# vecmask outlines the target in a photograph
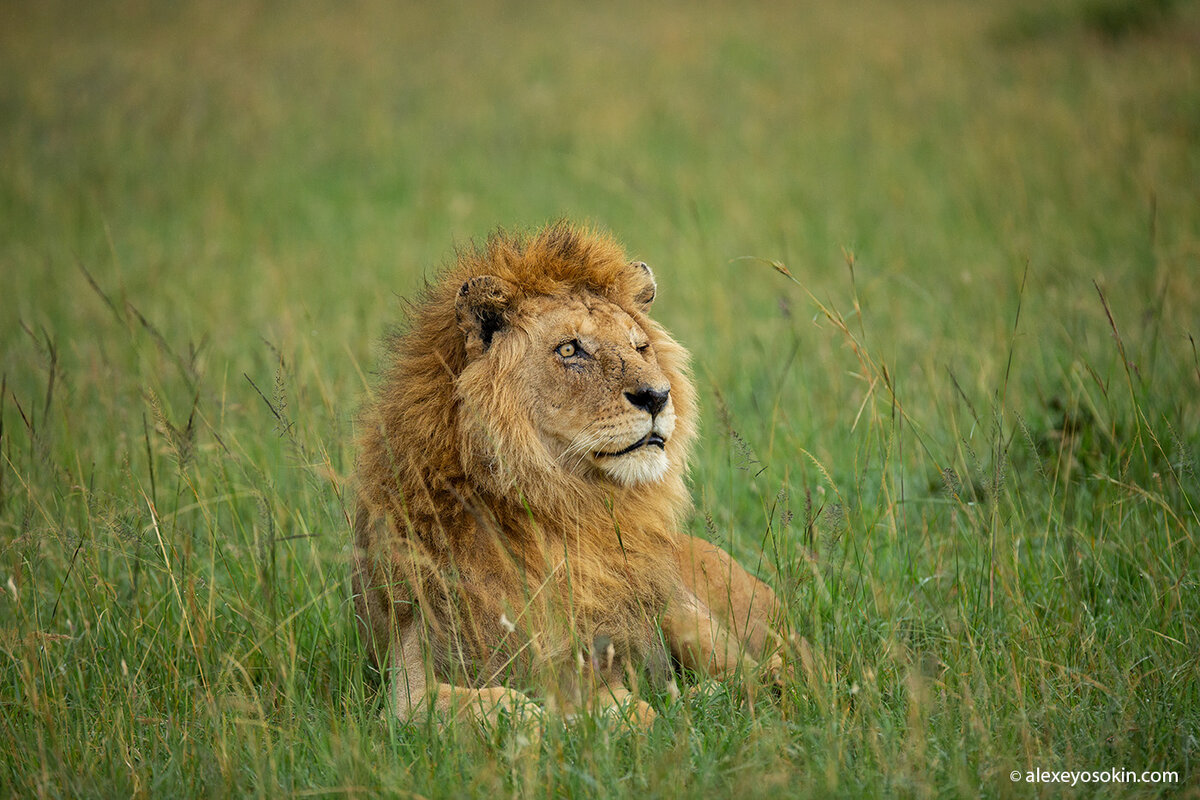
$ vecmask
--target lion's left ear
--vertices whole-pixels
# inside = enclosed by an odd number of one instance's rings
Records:
[[[649,266],[643,262],[633,262],[629,265],[635,274],[635,286],[634,301],[643,313],[648,313],[656,295],[656,284],[653,273]]]

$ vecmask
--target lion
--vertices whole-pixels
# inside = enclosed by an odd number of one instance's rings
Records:
[[[484,245],[465,249],[412,306],[408,330],[393,337],[381,385],[362,411],[358,444],[353,585],[356,614],[369,658],[386,674],[392,706],[402,720],[430,711],[442,722],[462,714],[482,723],[543,706],[570,716],[583,711],[618,711],[628,720],[647,725],[656,715],[637,690],[640,675],[669,684],[678,665],[715,679],[777,671],[781,662],[774,628],[780,609],[775,593],[715,545],[680,532],[691,502],[685,480],[697,420],[696,393],[689,379],[688,352],[648,315],[658,287],[648,265],[630,259],[609,235],[559,222],[530,235],[492,234]]]

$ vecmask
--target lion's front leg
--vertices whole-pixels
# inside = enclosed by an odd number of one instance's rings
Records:
[[[423,712],[432,710],[440,726],[452,720],[465,719],[488,725],[495,724],[502,713],[506,713],[522,728],[540,728],[541,715],[539,708],[523,694],[507,687],[495,686],[479,688],[462,687],[439,681],[434,676],[422,647],[422,632],[417,620],[413,620],[402,630],[391,648],[391,698],[394,711],[401,721],[408,721]]]
[[[744,670],[754,670],[779,638],[770,627],[779,612],[778,601],[771,588],[748,573],[724,550],[706,541],[691,536],[680,536],[679,565],[685,593],[668,612],[664,625],[674,656],[686,667],[717,678],[727,677],[740,667]],[[772,652],[763,666],[768,672],[779,673],[781,666],[779,655]]]
[[[685,668],[720,679],[729,677],[740,668],[747,671],[756,667],[756,661],[747,652],[743,643],[717,619],[712,610],[690,591],[674,600],[663,619],[663,629],[673,656]]]

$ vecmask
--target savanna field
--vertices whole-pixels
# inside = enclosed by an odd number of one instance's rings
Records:
[[[1200,6],[1193,2],[1101,0],[815,4],[620,3],[599,5],[324,3],[163,3],[159,1],[0,5],[0,795],[16,797],[459,797],[1200,796]],[[659,277],[655,314],[690,350],[704,415],[691,475],[695,508],[687,531],[721,543],[781,593],[797,643],[787,654],[794,676],[778,696],[729,690],[650,699],[661,718],[643,735],[588,718],[530,743],[507,731],[396,724],[357,636],[349,588],[355,412],[378,376],[384,333],[404,322],[404,304],[460,247],[498,227],[524,231],[560,217],[608,229]],[[1027,782],[1036,771],[1126,772],[1123,781]]]

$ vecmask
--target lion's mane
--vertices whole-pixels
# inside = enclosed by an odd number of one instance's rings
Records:
[[[689,503],[685,477],[688,450],[695,433],[695,393],[688,376],[686,351],[635,301],[639,287],[624,251],[609,236],[559,223],[529,236],[495,233],[481,246],[467,248],[411,305],[409,327],[391,339],[384,377],[362,414],[358,446],[355,591],[357,611],[373,659],[379,664],[396,631],[421,614],[437,670],[459,670],[470,683],[492,682],[517,666],[558,662],[601,639],[613,645],[618,664],[659,654],[654,621],[679,586],[674,534]],[[486,370],[472,370],[455,311],[456,295],[468,280],[491,275],[517,286],[523,296],[550,295],[584,288],[620,306],[644,329],[670,386],[677,419],[666,476],[657,481],[629,486],[569,472],[547,455],[528,410],[517,400],[514,381],[523,380],[521,358],[512,358]]]

